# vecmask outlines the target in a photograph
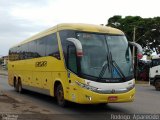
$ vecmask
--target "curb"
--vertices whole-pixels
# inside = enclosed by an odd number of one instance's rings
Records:
[[[4,76],[8,76],[8,74],[0,74],[0,75]]]
[[[8,73],[0,73],[0,75],[7,76],[8,76]]]

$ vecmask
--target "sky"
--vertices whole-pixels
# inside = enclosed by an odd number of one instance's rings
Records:
[[[109,18],[115,15],[121,15],[122,17],[129,16],[140,16],[144,18],[160,16],[160,9],[159,4],[160,6],[160,0],[0,0],[0,57],[7,55],[9,48],[18,43],[38,33],[55,25],[61,23],[81,23],[98,24],[96,25],[102,24],[106,24]]]

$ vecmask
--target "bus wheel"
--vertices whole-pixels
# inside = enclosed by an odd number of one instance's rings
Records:
[[[17,81],[15,77],[14,80],[14,89],[17,93]]]
[[[19,92],[18,84],[18,80],[16,80],[15,85],[15,91],[18,92]]]
[[[66,102],[64,98],[64,93],[63,88],[61,84],[59,84],[56,88],[56,97],[58,105],[63,106],[61,107],[65,107],[66,106]]]
[[[160,91],[160,81],[158,80],[156,80],[155,83],[155,87],[157,91]]]
[[[17,84],[16,88],[17,86],[17,92],[22,93],[23,91],[22,87],[21,80],[18,80]]]

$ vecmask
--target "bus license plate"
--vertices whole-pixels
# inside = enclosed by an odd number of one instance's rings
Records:
[[[108,99],[108,101],[117,101],[118,99],[118,97],[116,96],[109,96]]]

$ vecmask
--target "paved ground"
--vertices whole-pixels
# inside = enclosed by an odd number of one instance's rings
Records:
[[[27,118],[27,120],[33,119],[39,120],[39,119],[41,120],[42,118],[46,120],[52,120],[52,116],[47,118],[43,116],[44,114],[49,115],[52,113],[44,107],[42,107],[37,106],[31,101],[26,101],[24,98],[23,100],[15,95],[12,95],[12,93],[8,91],[11,90],[14,92],[12,87],[9,86],[7,82],[8,77],[8,73],[7,70],[3,70],[1,66],[0,68],[0,120],[2,119],[7,120],[14,119],[12,120],[22,119],[22,120]],[[34,113],[34,118],[33,116]],[[36,116],[37,115],[39,116]]]
[[[100,119],[100,116],[103,116],[102,119],[108,114],[110,115],[113,114],[120,114],[118,113],[125,114],[136,114],[141,113],[153,114],[160,113],[160,106],[159,102],[160,98],[160,93],[159,91],[155,91],[155,88],[146,84],[140,84],[136,85],[136,98],[134,102],[130,103],[121,103],[109,104],[105,106],[91,105],[84,105],[72,104],[67,108],[62,108],[58,106],[53,98],[51,97],[28,91],[24,94],[19,94],[15,92],[13,88],[8,85],[7,80],[8,76],[0,75],[0,81],[1,91],[3,88],[3,93],[7,94],[3,96],[1,94],[0,99],[0,113],[4,112],[24,114],[43,114],[43,116],[47,115],[51,115],[50,119],[51,118],[54,117],[65,119],[80,119],[85,118],[90,119],[88,118]],[[33,118],[33,115],[30,117]]]
[[[8,74],[7,70],[3,70],[1,66],[0,67],[0,75],[8,75]]]

